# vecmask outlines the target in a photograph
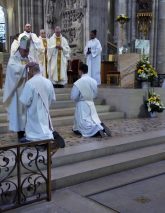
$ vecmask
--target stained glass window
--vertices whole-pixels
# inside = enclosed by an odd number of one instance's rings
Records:
[[[1,43],[5,43],[6,41],[6,30],[5,19],[5,15],[3,9],[4,8],[0,6],[0,41]]]

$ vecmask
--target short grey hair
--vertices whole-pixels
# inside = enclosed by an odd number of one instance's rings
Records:
[[[40,67],[38,63],[34,62],[30,62],[29,64],[28,62],[28,67],[31,68],[33,68],[34,71],[39,73],[40,71]]]

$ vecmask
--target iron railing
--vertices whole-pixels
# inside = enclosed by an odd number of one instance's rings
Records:
[[[3,212],[7,210],[19,207],[23,205],[34,203],[34,202],[44,200],[51,201],[51,147],[52,141],[41,141],[39,142],[34,142],[22,144],[8,145],[4,147],[0,147],[0,212]]]

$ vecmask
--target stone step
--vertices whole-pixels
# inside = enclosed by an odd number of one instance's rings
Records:
[[[145,165],[150,163],[157,162],[161,160],[164,160],[165,156],[165,144],[159,144],[161,145],[156,145],[152,146],[129,151],[121,153],[103,157],[98,158],[80,162],[62,166],[54,168],[52,168],[52,189],[57,189],[65,187],[98,178],[115,173]]]
[[[103,142],[97,141],[86,144],[81,144],[63,149],[59,149],[56,154],[52,156],[52,168],[56,168],[74,164],[82,162],[87,161],[98,159],[104,157],[114,156],[118,154],[124,153],[128,153],[131,151],[142,150],[143,148],[152,147],[157,147],[157,145],[163,145],[161,149],[165,151],[165,142],[164,144],[165,139],[165,135],[164,131],[157,131],[155,132],[139,134],[134,136],[129,136],[125,137],[111,138],[107,137],[108,140],[107,140]],[[28,163],[26,156],[24,159],[24,164]],[[10,165],[7,166],[11,167],[14,162],[10,161]],[[32,169],[36,170],[36,166]],[[3,175],[3,168],[1,172]],[[16,175],[16,171],[15,170],[14,175]],[[46,168],[44,167],[42,166],[42,169]],[[22,174],[24,173],[22,170]],[[13,177],[13,172],[12,175]]]
[[[71,100],[57,100],[53,105],[52,103],[51,109],[57,109],[66,108],[70,108],[75,106],[75,103]],[[96,98],[94,101],[96,105],[100,105],[105,104],[105,101],[100,99]],[[0,104],[0,113],[2,113],[6,112],[6,109],[4,105]]]
[[[164,144],[165,142],[165,135],[164,131],[160,130],[162,131],[155,131],[147,133],[139,134],[132,136],[122,137],[114,138],[116,137],[107,138],[108,140],[103,143],[100,143],[100,141],[95,141],[85,144],[76,145],[76,146],[67,147],[64,149],[59,149],[56,154],[52,157],[52,167],[57,167],[65,165],[79,162],[83,161],[111,155],[119,153],[128,151],[142,148],[155,145]]]
[[[52,120],[54,127],[63,126],[69,125],[73,125],[74,116],[67,116],[65,117],[61,117],[53,118]],[[122,112],[104,112],[102,113],[98,113],[100,120],[104,121],[105,120],[109,120],[120,119],[124,118],[124,113]]]
[[[50,111],[51,118],[56,117],[72,116],[74,115],[75,108],[73,107],[70,108],[52,109]],[[110,108],[108,105],[96,105],[96,109],[98,113],[109,112]],[[0,113],[0,123],[3,122],[7,122],[7,114],[5,113]]]
[[[64,88],[55,88],[55,92],[56,96],[58,94],[66,94],[70,95],[71,89],[71,87],[66,87]],[[4,95],[3,94],[4,89],[0,89],[0,97]]]
[[[73,125],[73,121],[74,117],[73,115],[71,116],[60,117],[52,118],[52,122],[54,127],[70,125]],[[122,112],[100,112],[102,113],[98,113],[101,120],[106,120],[119,119],[124,118],[124,113]],[[8,128],[8,124],[9,123],[5,122],[6,123],[0,122],[0,134],[3,133],[7,133],[9,131]],[[3,117],[4,119],[6,118],[4,117]]]
[[[6,113],[6,109],[4,105],[0,104],[0,114],[2,113]],[[0,115],[0,116],[1,116],[2,115]]]
[[[51,106],[51,108],[56,109],[66,108],[70,107],[74,107],[75,105],[75,103],[71,100],[63,100],[55,102],[55,104]],[[94,101],[96,105],[100,105],[105,103],[105,101],[100,99],[95,99]]]
[[[66,188],[70,189],[76,193],[86,197],[97,194],[104,191],[110,190],[115,188],[119,188],[127,185],[136,183],[140,181],[144,181],[151,178],[151,179],[160,176],[164,174],[165,163],[165,160],[164,160],[138,167],[134,169],[128,170],[113,174],[103,177],[92,180],[73,186]]]
[[[70,100],[70,95],[71,94],[67,93],[62,94],[58,93],[57,95],[56,93],[56,99],[57,101],[61,101]],[[0,97],[0,105],[4,104],[3,103],[2,100],[3,102],[3,98],[1,95]]]
[[[62,117],[66,116],[70,116],[74,115],[75,109],[75,107],[71,107],[69,108],[65,108],[59,109],[61,108],[57,109],[51,109],[50,112],[52,118],[55,117],[59,117],[63,116]],[[111,111],[110,110],[110,106],[106,105],[100,105],[98,101],[98,104],[96,105],[96,109],[98,113],[107,112]]]

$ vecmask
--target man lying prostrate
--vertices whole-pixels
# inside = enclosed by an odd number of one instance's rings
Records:
[[[26,65],[29,70],[28,73],[29,80],[26,83],[21,95],[20,100],[26,107],[27,109],[27,119],[25,129],[26,138],[24,138],[21,142],[33,141],[37,141],[51,139],[55,139],[61,148],[65,148],[65,143],[63,138],[55,131],[53,129],[52,123],[51,121],[49,109],[51,104],[56,101],[54,89],[52,84],[51,81],[42,76],[40,72],[40,68],[38,63],[32,62],[31,62]]]
[[[88,66],[85,64],[81,64],[79,68],[79,74],[81,78],[74,83],[71,93],[71,99],[75,101],[76,102],[76,106],[74,119],[74,123],[73,130],[76,134],[80,134],[85,137],[88,137],[95,136],[99,135],[103,137],[107,135],[111,137],[111,133],[109,129],[102,123],[101,122],[96,111],[96,110],[93,99],[97,96],[97,84],[96,80],[95,80],[88,75]]]

